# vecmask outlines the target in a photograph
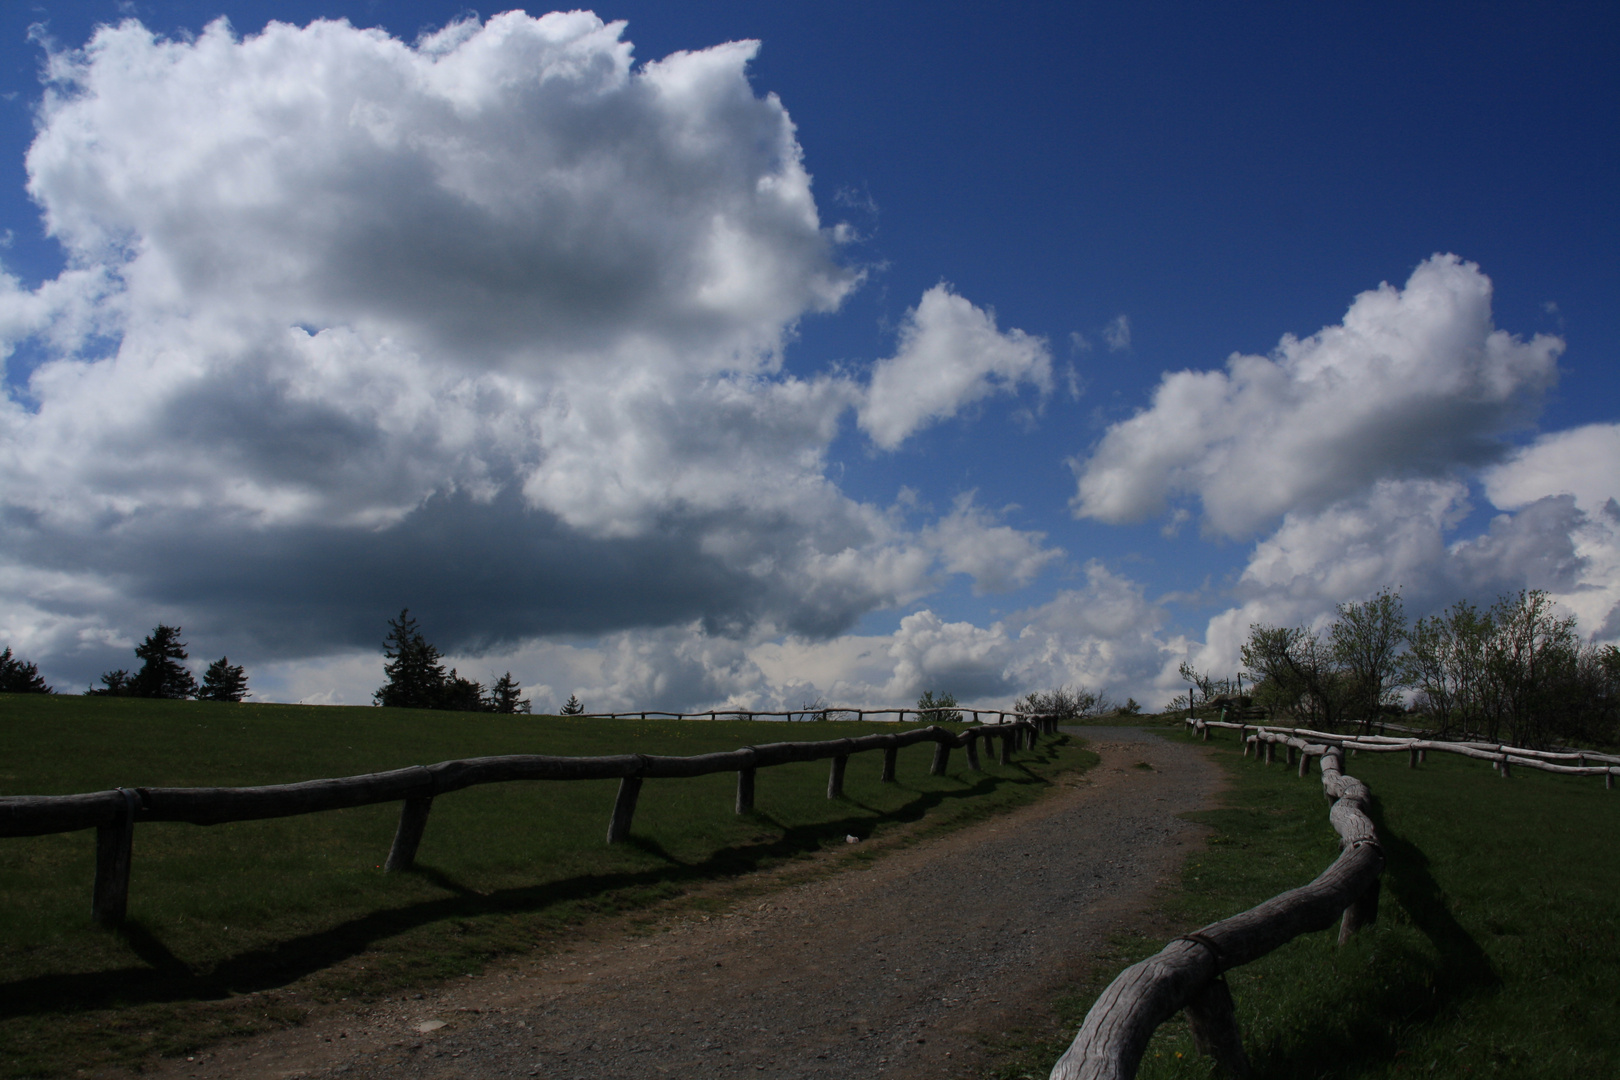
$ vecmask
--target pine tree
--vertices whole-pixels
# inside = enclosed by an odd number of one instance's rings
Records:
[[[531,710],[531,700],[521,697],[522,687],[508,671],[491,686],[485,703],[489,711],[500,714],[528,714]]]
[[[196,696],[201,700],[241,702],[248,692],[247,678],[243,666],[230,664],[227,656],[209,664]]]
[[[84,692],[85,696],[132,696],[133,675],[123,668],[103,673],[100,677],[101,687],[88,687]]]
[[[574,694],[571,694],[568,700],[560,709],[560,715],[570,716],[581,715],[583,712],[583,706]]]
[[[196,690],[195,678],[178,662],[187,658],[186,645],[178,639],[182,628],[160,623],[134,651],[144,664],[129,683],[131,696],[151,698],[178,699],[192,697]]]
[[[478,682],[460,677],[456,669],[452,668],[440,689],[436,703],[428,707],[454,711],[473,712],[489,711],[482,684]]]
[[[389,621],[390,631],[384,644],[386,683],[374,692],[374,703],[380,706],[424,709],[441,707],[447,678],[439,651],[424,638],[416,620],[410,617],[407,609],[402,609],[398,619]]]
[[[15,693],[37,693],[48,694],[53,693],[52,688],[44,682],[34,663],[13,657],[11,648],[7,646],[0,654],[0,692]]]

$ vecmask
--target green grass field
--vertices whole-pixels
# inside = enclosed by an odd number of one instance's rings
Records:
[[[1036,798],[1056,773],[1086,766],[1094,757],[1065,739],[973,775],[958,750],[945,777],[928,777],[932,743],[900,751],[897,784],[879,784],[881,753],[851,759],[842,800],[826,800],[826,761],[759,770],[755,814],[734,815],[735,774],[647,782],[629,842],[611,847],[603,842],[617,781],[487,785],[437,799],[412,873],[385,876],[381,870],[398,818],[398,804],[211,827],[153,822],[136,827],[128,925],[111,931],[90,922],[94,831],[0,841],[0,1077],[44,1076],[190,1050],[221,1037],[296,1021],[326,1001],[382,995],[475,970],[492,958],[544,946],[565,930],[594,920],[713,899],[682,897],[709,884],[843,844],[846,833],[868,838],[906,826],[913,834],[957,825]],[[760,743],[900,730],[893,724],[612,721],[352,708],[0,695],[0,794],[59,794],[127,786],[253,785],[356,774],[461,757],[514,753],[589,755],[629,752],[694,754]]]
[[[1509,1077],[1620,1077],[1620,791],[1605,791],[1601,781],[1518,770],[1504,781],[1486,764],[1434,753],[1416,772],[1407,768],[1406,754],[1360,755],[1347,760],[1347,771],[1368,783],[1376,801],[1374,816],[1387,859],[1379,923],[1341,951],[1334,930],[1308,936],[1228,975],[1247,1049],[1258,1078]],[[1315,877],[1338,853],[1317,774],[1303,780],[1281,764],[1269,767],[1241,758],[1235,738],[1210,743],[1233,779],[1226,807],[1196,817],[1214,830],[1205,849],[1184,866],[1182,886],[1161,912],[1173,935],[1228,916]],[[1117,955],[1057,1003],[1061,1037],[1049,1032],[1016,1048],[997,1075],[1044,1078],[1102,988],[1121,968],[1161,949],[1164,938],[1119,940]],[[1180,1016],[1160,1028],[1137,1074],[1145,1080],[1212,1076],[1214,1066],[1196,1053]]]

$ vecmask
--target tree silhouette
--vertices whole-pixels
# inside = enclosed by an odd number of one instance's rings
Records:
[[[195,678],[178,662],[187,658],[186,645],[178,639],[182,628],[160,623],[135,650],[136,655],[144,663],[129,682],[131,696],[150,698],[179,699],[191,697],[196,691]]]
[[[569,699],[560,709],[560,715],[571,716],[580,715],[584,712],[582,704],[575,695],[571,693]]]
[[[508,671],[490,687],[485,706],[491,711],[500,714],[528,714],[531,710],[531,700],[521,697],[522,687]]]
[[[389,620],[390,632],[385,640],[384,653],[387,660],[384,669],[388,681],[374,692],[374,703],[380,706],[426,709],[440,707],[447,678],[439,651],[424,638],[416,620],[410,617],[407,609],[402,609],[399,618]]]
[[[196,695],[199,700],[241,702],[248,692],[247,678],[243,666],[230,664],[226,656],[208,665],[201,685]]]
[[[53,693],[52,688],[44,682],[34,663],[13,657],[11,648],[7,646],[0,654],[0,692],[15,693],[35,693],[48,694]]]

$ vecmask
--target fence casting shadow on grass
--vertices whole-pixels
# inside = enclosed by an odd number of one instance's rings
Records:
[[[359,955],[378,942],[445,920],[537,913],[559,905],[598,902],[630,909],[674,895],[702,882],[740,875],[822,848],[852,832],[869,829],[877,810],[838,794],[868,815],[846,817],[813,825],[790,825],[754,808],[747,812],[782,831],[776,839],[721,848],[699,861],[682,861],[651,840],[631,835],[624,841],[662,860],[664,865],[637,871],[581,875],[539,885],[479,892],[429,864],[416,864],[404,872],[419,876],[456,895],[373,912],[325,929],[239,954],[200,972],[193,970],[138,920],[127,920],[110,927],[147,966],[32,977],[0,984],[0,1017],[91,1011],[107,1007],[196,1000],[212,1000],[276,988]],[[1009,762],[1022,776],[997,778],[981,775],[971,784],[955,791],[917,792],[901,806],[882,815],[888,820],[914,823],[942,806],[986,796],[1003,784],[1050,783],[1016,762]]]

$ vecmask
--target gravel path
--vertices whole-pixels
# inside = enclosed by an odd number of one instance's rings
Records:
[[[1037,804],[877,859],[872,864],[774,892],[724,916],[695,916],[649,938],[589,942],[558,953],[514,961],[433,992],[208,1052],[195,1061],[167,1063],[161,1075],[289,1080],[293,1077],[505,1078],[738,1077],[848,1078],[970,1075],[984,1054],[978,1035],[999,1031],[1042,1009],[1056,987],[1077,977],[1091,952],[1134,918],[1157,886],[1170,880],[1199,831],[1176,815],[1210,805],[1220,776],[1198,749],[1134,728],[1075,728],[1102,754],[1102,764]]]

